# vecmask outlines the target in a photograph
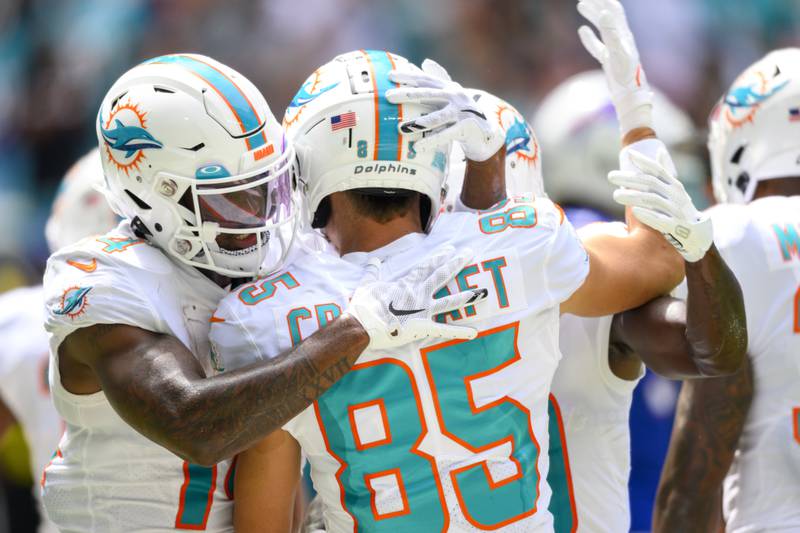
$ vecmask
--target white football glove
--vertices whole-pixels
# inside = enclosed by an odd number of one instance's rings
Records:
[[[452,80],[447,72],[441,65],[430,59],[425,59],[422,64],[422,70],[418,72],[390,71],[389,76],[390,80],[402,86],[386,91],[386,99],[393,104],[414,103],[436,106],[437,110],[418,118],[400,123],[399,128],[402,134],[424,133],[426,135],[415,143],[415,149],[424,149],[427,144],[444,144],[454,141],[460,143],[467,158],[477,162],[485,161],[497,153],[505,143],[505,136],[494,120],[490,120],[462,86]]]
[[[472,259],[473,251],[466,249],[457,252],[452,246],[444,246],[437,253],[415,268],[403,279],[393,282],[379,282],[380,260],[373,258],[367,266],[367,274],[351,299],[347,312],[358,320],[370,336],[369,350],[387,349],[430,337],[445,339],[474,339],[478,333],[474,328],[435,322],[434,318],[438,315],[462,308],[485,299],[488,293],[487,289],[472,289],[438,299],[433,298],[434,293],[447,284]]]
[[[586,25],[580,27],[578,31],[581,42],[587,50],[601,65],[605,73],[612,99],[623,134],[637,128],[653,128],[653,119],[652,114],[653,96],[641,65],[638,50],[632,33],[629,28],[624,9],[618,0],[579,0],[578,11],[599,30],[600,38]]]
[[[655,160],[639,152],[629,149],[623,152],[623,157],[628,157],[631,165],[626,165],[629,169],[611,172],[608,178],[611,183],[619,187],[613,194],[614,200],[623,205],[632,207],[633,215],[644,224],[662,233],[666,238],[688,262],[696,262],[703,258],[713,242],[713,229],[711,220],[706,214],[698,212],[682,184],[675,176],[674,166],[666,149],[662,146],[657,152]]]

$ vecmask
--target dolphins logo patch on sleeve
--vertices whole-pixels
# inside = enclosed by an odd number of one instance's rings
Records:
[[[73,320],[85,312],[88,302],[87,296],[92,287],[83,287],[73,286],[65,290],[62,295],[59,307],[52,310],[53,314],[60,316],[67,316]]]
[[[152,149],[161,149],[164,145],[146,130],[146,113],[129,101],[113,109],[105,123],[100,124],[101,133],[105,143],[105,150],[108,161],[112,163],[120,170],[128,174],[130,170],[138,170],[141,163],[145,157],[145,150]]]

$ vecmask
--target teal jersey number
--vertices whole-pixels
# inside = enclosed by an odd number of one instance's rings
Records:
[[[418,391],[410,369],[402,362],[389,358],[356,366],[319,399],[315,405],[328,448],[341,464],[336,476],[344,491],[344,504],[360,531],[389,532],[422,530],[442,531],[446,524],[445,511],[434,494],[441,494],[441,486],[433,459],[419,450],[418,446],[427,432]],[[356,411],[371,407],[380,408],[386,434],[384,438],[377,441],[362,443],[354,423]],[[397,507],[381,515],[375,503],[371,479],[384,476],[394,476],[402,497]]]
[[[525,406],[507,395],[478,408],[472,390],[472,382],[503,370],[520,359],[516,344],[517,328],[515,324],[482,333],[479,337],[469,342],[449,343],[439,347],[423,350],[423,359],[430,381],[442,432],[476,454],[511,444],[511,460],[518,472],[496,483],[489,474],[490,468],[486,461],[453,470],[450,474],[464,515],[475,526],[481,529],[495,529],[534,514],[539,492],[537,466],[539,447],[533,433],[530,413]]]
[[[321,397],[315,405],[318,421],[328,449],[341,465],[336,476],[343,490],[345,508],[355,521],[357,531],[442,531],[448,529],[449,517],[434,459],[420,450],[419,446],[428,431],[423,414],[418,387],[411,371],[403,362],[395,359],[382,359],[357,366]],[[496,529],[534,514],[539,493],[538,463],[539,447],[533,434],[529,410],[517,401],[506,396],[476,408],[471,382],[503,370],[520,358],[516,344],[518,323],[482,333],[473,341],[448,343],[423,350],[423,360],[441,429],[449,437],[476,454],[511,444],[511,456],[500,464],[505,468],[511,463],[517,471],[496,482],[489,472],[492,466],[483,461],[454,469],[450,474],[463,515],[477,528]],[[368,408],[382,417],[384,428],[383,436],[366,443],[360,441],[355,412]],[[402,501],[389,510],[377,509],[372,479],[393,476]]]
[[[532,204],[522,203],[524,204],[517,203],[511,207],[503,210],[503,208],[509,204],[511,200],[505,200],[479,219],[479,226],[481,231],[486,234],[494,234],[502,232],[509,228],[531,228],[536,226],[537,222],[537,217],[536,210]]]

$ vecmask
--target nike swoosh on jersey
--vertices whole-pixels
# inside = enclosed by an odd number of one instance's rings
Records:
[[[213,313],[209,320],[210,323],[222,323],[226,321],[224,320],[226,319],[215,316],[214,317]]]
[[[425,310],[423,309],[399,310],[393,307],[393,302],[390,302],[389,307],[389,312],[396,316],[405,316],[415,314]]]
[[[97,267],[96,259],[92,259],[91,263],[82,263],[77,261],[71,260],[66,260],[67,264],[85,272],[90,273],[95,271]]]

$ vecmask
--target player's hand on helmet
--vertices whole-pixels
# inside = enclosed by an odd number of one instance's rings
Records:
[[[688,262],[696,262],[703,258],[713,241],[713,231],[711,219],[705,214],[697,211],[681,182],[676,178],[676,171],[668,152],[663,146],[658,150],[655,160],[634,150],[626,150],[622,155],[629,158],[630,164],[624,166],[625,170],[614,171],[609,174],[609,181],[620,188],[614,192],[614,199],[620,204],[631,207],[634,216],[643,223],[662,233],[665,237]]]
[[[629,27],[623,7],[618,0],[579,0],[577,8],[581,15],[594,25],[598,30],[600,37],[588,26],[584,25],[578,31],[581,42],[587,50],[601,65],[605,73],[622,132],[626,133],[637,128],[653,128],[652,110],[653,96],[641,65],[638,51],[634,37]]]
[[[400,123],[399,128],[402,134],[425,134],[415,145],[415,149],[424,149],[426,145],[441,145],[452,141],[460,143],[467,158],[474,161],[485,161],[494,155],[505,144],[505,137],[499,126],[484,113],[465,88],[453,80],[442,66],[429,58],[422,63],[422,70],[417,72],[393,71],[389,73],[390,80],[401,85],[400,87],[388,90],[386,96],[388,101],[395,104],[414,103],[433,106],[437,109],[423,116]]]
[[[352,297],[347,312],[359,321],[370,337],[369,349],[384,349],[431,337],[441,339],[472,339],[478,334],[474,328],[435,322],[435,316],[474,304],[486,298],[488,291],[484,289],[473,289],[437,299],[433,295],[451,280],[471,259],[474,253],[470,250],[457,251],[451,246],[445,246],[423,263],[416,267],[401,280],[390,282],[379,281],[381,261],[375,259],[368,264],[366,276]]]

